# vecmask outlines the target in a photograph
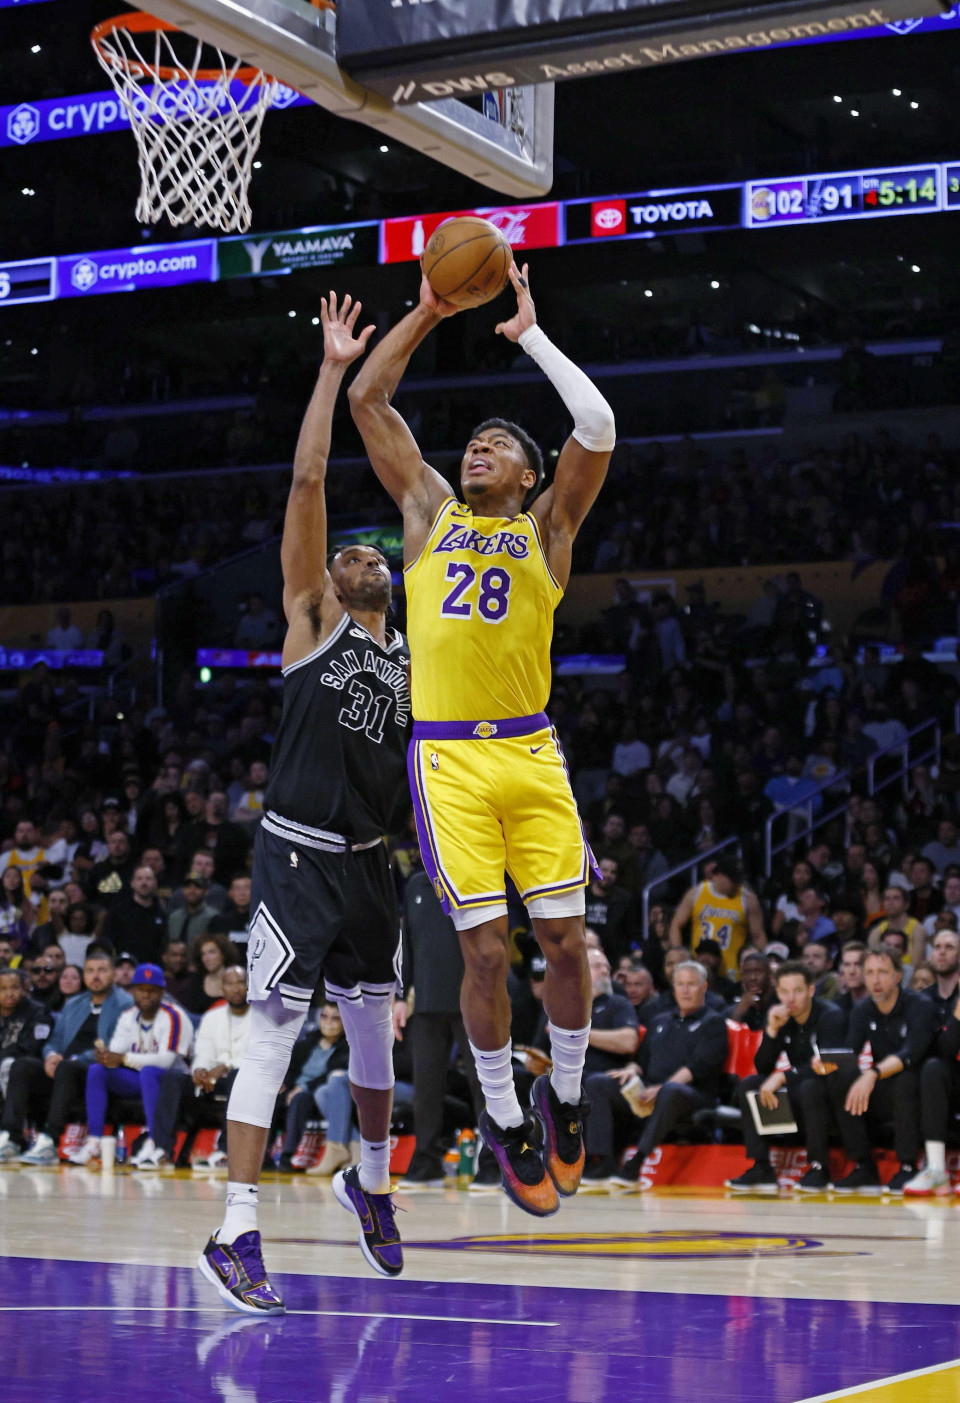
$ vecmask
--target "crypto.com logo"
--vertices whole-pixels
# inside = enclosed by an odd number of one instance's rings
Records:
[[[36,107],[26,103],[22,103],[16,107],[9,113],[7,123],[7,138],[17,144],[25,144],[33,140],[39,133],[41,124],[40,113]]]
[[[94,287],[98,280],[99,273],[96,263],[88,258],[83,258],[73,265],[70,276],[72,285],[79,291],[85,292]]]

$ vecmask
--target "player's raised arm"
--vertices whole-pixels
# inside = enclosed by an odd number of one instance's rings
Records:
[[[553,344],[538,325],[529,286],[528,265],[524,265],[521,276],[514,263],[509,270],[519,305],[515,317],[497,326],[496,332],[519,344],[547,375],[574,420],[574,429],[561,452],[551,487],[536,500],[530,510],[541,526],[552,571],[564,585],[569,575],[573,539],[600,491],[617,438],[613,411],[587,375]]]
[[[418,519],[426,530],[443,499],[453,494],[444,478],[425,463],[410,429],[390,403],[415,349],[441,320],[459,310],[435,296],[424,276],[418,306],[402,319],[374,350],[349,390],[350,408],[376,475],[404,514],[406,528],[405,556],[416,556],[423,542],[415,540]]]
[[[281,549],[281,559],[284,582],[283,605],[288,624],[294,625],[307,597],[316,606],[322,601],[326,584],[327,526],[325,492],[325,478],[331,443],[333,413],[339,389],[347,367],[363,353],[374,327],[368,326],[357,336],[353,335],[362,304],[346,296],[339,308],[335,292],[331,292],[329,302],[321,297],[321,317],[324,341],[324,356],[318,379],[301,427],[293,465],[293,479],[287,502]]]

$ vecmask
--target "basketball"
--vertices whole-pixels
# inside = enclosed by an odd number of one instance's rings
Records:
[[[421,259],[423,270],[437,296],[463,309],[480,306],[496,297],[506,286],[512,261],[512,250],[502,231],[485,219],[473,215],[449,219],[435,230],[426,245]]]

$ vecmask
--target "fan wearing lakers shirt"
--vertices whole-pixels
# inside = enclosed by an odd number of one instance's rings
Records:
[[[681,946],[684,942],[684,927],[691,925],[693,949],[702,939],[716,940],[723,952],[723,967],[727,974],[738,975],[740,954],[746,943],[762,951],[767,944],[761,905],[755,894],[744,885],[742,868],[736,858],[729,853],[723,853],[715,860],[705,864],[703,881],[686,892],[675,912],[669,929],[669,946]]]
[[[391,401],[415,348],[456,307],[438,298],[424,278],[418,306],[388,333],[350,389],[351,408],[376,474],[403,512],[405,577],[415,725],[409,767],[423,861],[458,931],[465,961],[461,1007],[486,1102],[480,1133],[498,1161],[506,1194],[528,1212],[545,1217],[578,1188],[584,1160],[582,1074],[587,1044],[603,1047],[608,1034],[590,1031],[591,988],[584,937],[585,886],[592,857],[586,845],[557,737],[544,711],[550,690],[553,617],[569,576],[574,538],[603,484],[615,439],[614,414],[593,384],[539,328],[526,276],[510,266],[518,312],[496,328],[535,360],[554,385],[574,422],[550,487],[544,491],[541,451],[522,427],[490,417],[475,430],[460,463],[460,497],[427,463]],[[547,963],[543,1000],[550,1022],[553,1072],[534,1083],[534,1114],[521,1111],[512,1080],[505,870],[521,892]]]

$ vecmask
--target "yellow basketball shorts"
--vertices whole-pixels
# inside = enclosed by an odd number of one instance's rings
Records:
[[[569,892],[586,884],[593,859],[584,837],[565,762],[555,731],[544,715],[496,722],[416,723],[407,761],[423,862],[446,911],[502,902],[505,898],[504,872],[508,872],[524,901]]]

